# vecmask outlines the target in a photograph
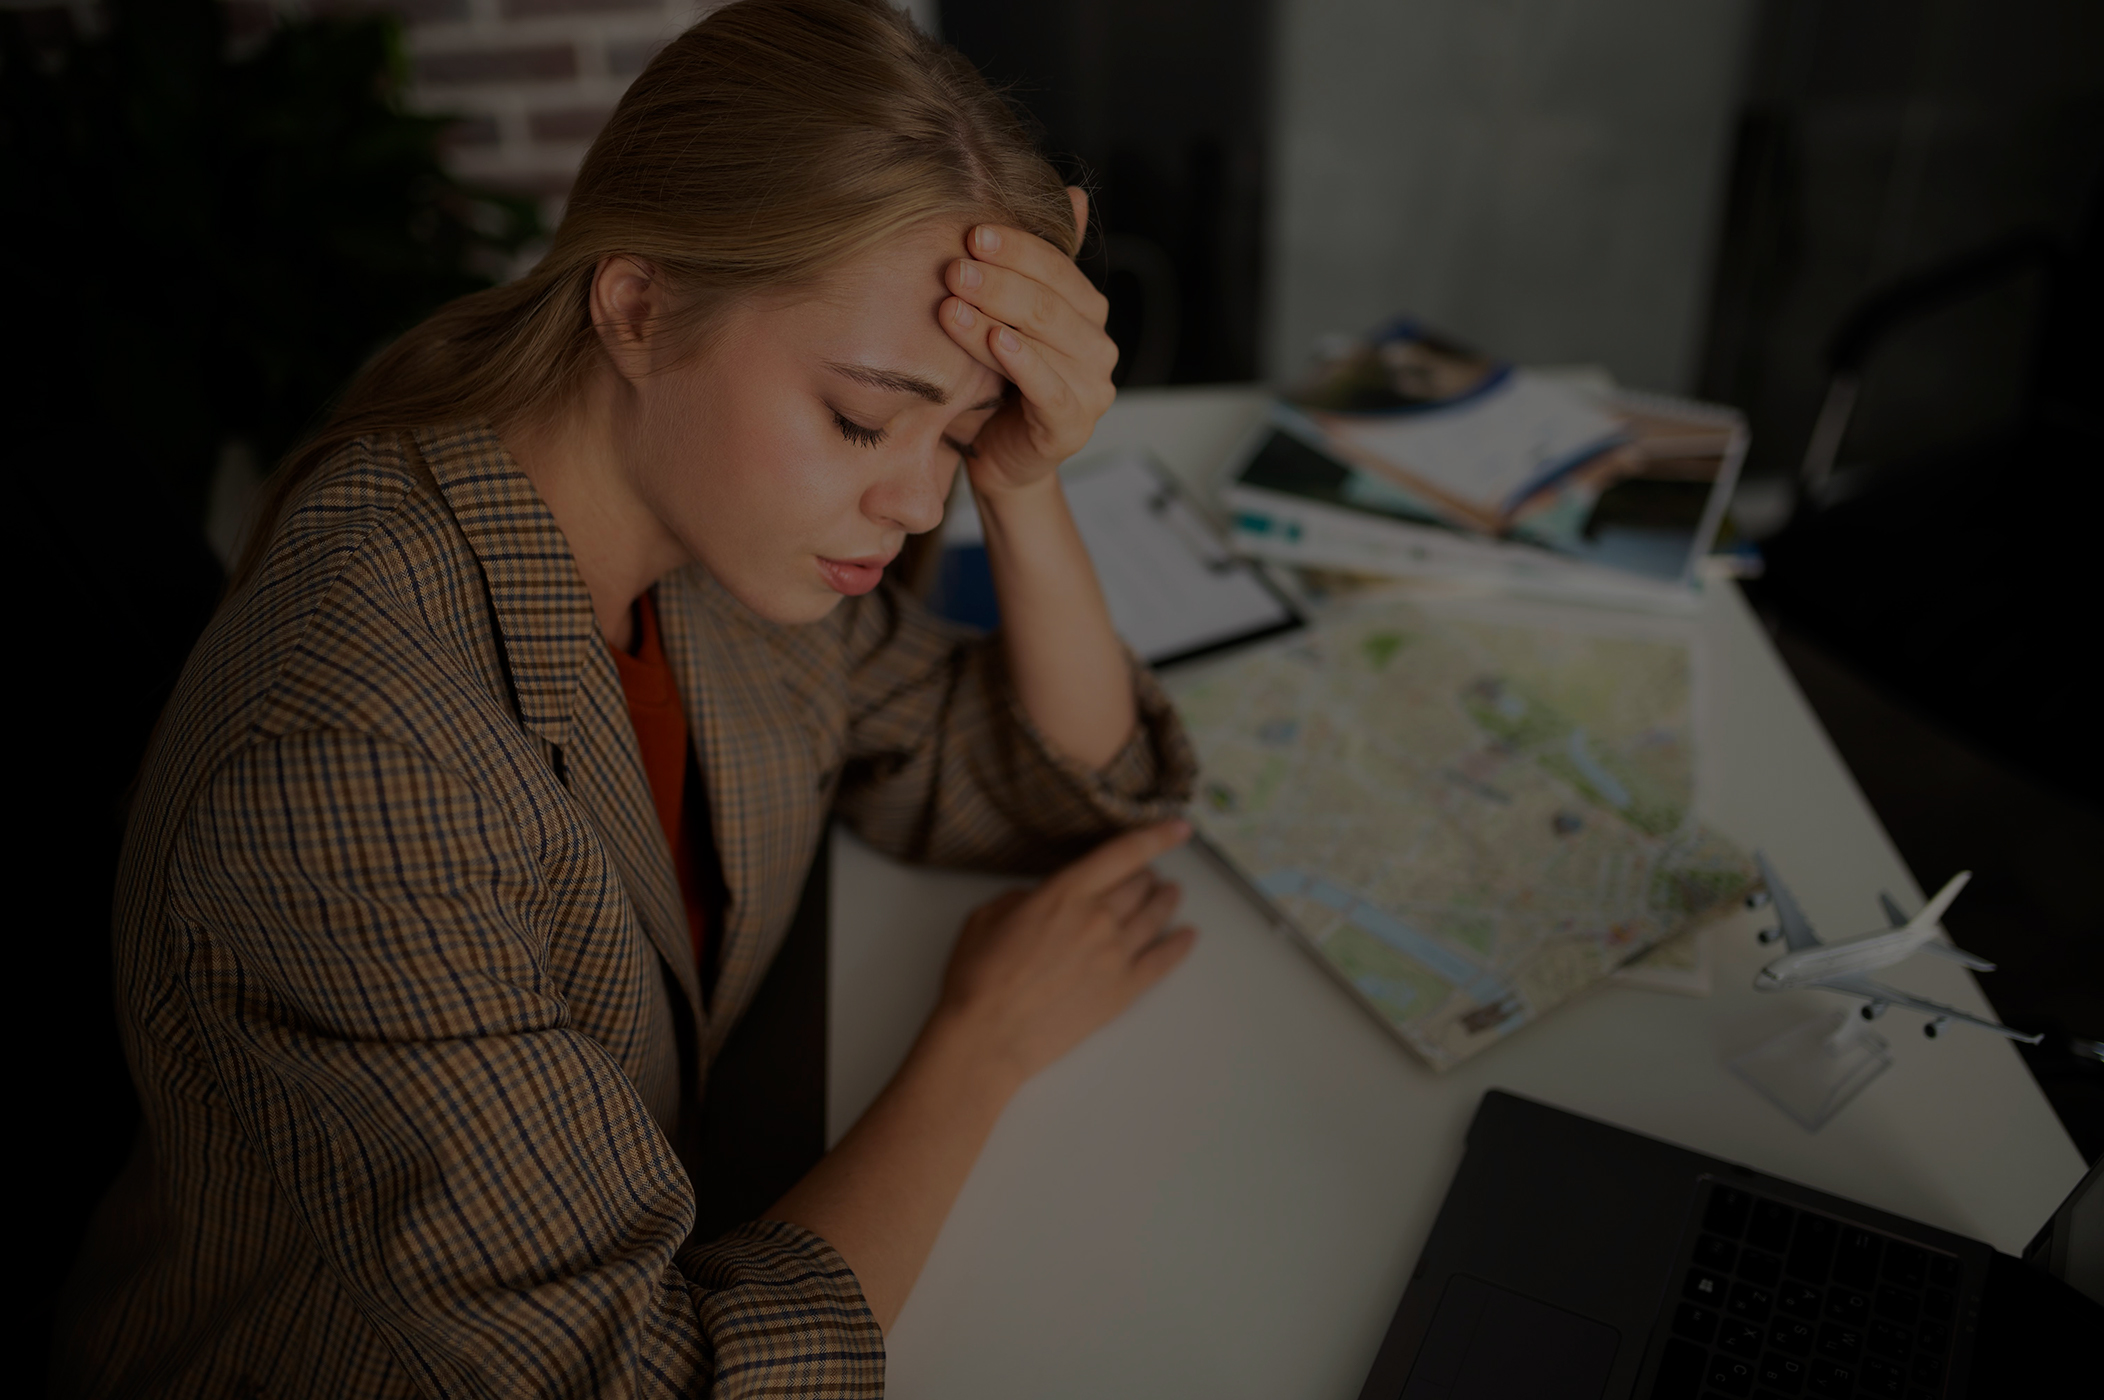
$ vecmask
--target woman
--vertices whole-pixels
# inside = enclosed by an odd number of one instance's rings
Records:
[[[1190,762],[1166,704],[1116,641],[1053,472],[1112,398],[1103,302],[1070,261],[1086,216],[971,69],[875,0],[745,0],[676,39],[636,82],[589,155],[548,258],[520,282],[452,304],[374,361],[319,438],[281,469],[278,502],[165,716],[134,808],[116,917],[120,1004],[147,1125],[72,1282],[60,1385],[78,1394],[880,1394],[883,1340],[988,1130],[1013,1091],[1170,969],[1191,943],[1146,863],[1177,842]],[[841,1144],[758,1223],[691,1241],[694,1105],[708,1065],[766,969],[830,812],[910,859],[1065,870],[969,919],[936,1010],[897,1078]],[[935,527],[960,458],[979,501],[1006,625],[983,641],[943,628],[882,578],[907,537]]]

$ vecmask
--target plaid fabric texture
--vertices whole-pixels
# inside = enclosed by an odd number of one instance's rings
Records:
[[[1047,869],[1119,829],[1172,811],[1189,789],[1192,761],[1166,702],[1136,666],[1143,732],[1100,774],[1052,754],[1015,702],[995,645],[943,625],[887,587],[801,629],[763,623],[695,568],[660,584],[659,610],[696,739],[728,894],[715,1003],[704,1006],[678,890],[613,667],[561,531],[488,428],[468,426],[348,446],[287,512],[257,580],[224,607],[190,661],[150,755],[126,843],[115,930],[120,1015],[146,1118],[135,1156],[100,1211],[68,1289],[56,1374],[64,1395],[566,1395],[875,1396],[883,1390],[883,1342],[849,1268],[825,1241],[788,1223],[754,1222],[713,1241],[689,1240],[694,1195],[679,1152],[708,1065],[773,959],[831,811],[881,848],[915,860]]]

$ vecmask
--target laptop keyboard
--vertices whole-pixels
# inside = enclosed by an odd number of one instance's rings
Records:
[[[1943,1395],[1955,1324],[1960,1268],[1956,1258],[1813,1212],[1712,1181],[1692,1249],[1682,1261],[1653,1400],[1845,1400],[1851,1397],[1934,1400]]]

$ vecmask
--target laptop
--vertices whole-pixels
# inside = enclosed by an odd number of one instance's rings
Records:
[[[1360,1400],[1850,1400],[1856,1396],[1931,1400],[2004,1393],[2013,1324],[2030,1330],[2016,1339],[2022,1365],[2051,1367],[2052,1355],[2104,1335],[2104,1310],[2068,1285],[1985,1244],[1508,1093],[1487,1091],[1469,1130],[1465,1155],[1364,1386]],[[2025,1256],[2065,1256],[2077,1216],[2095,1233],[2094,1169]],[[1991,1372],[1997,1383],[1967,1386]]]

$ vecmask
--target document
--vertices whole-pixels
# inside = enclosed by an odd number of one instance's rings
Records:
[[[1299,626],[1300,616],[1263,576],[1259,565],[1232,556],[1212,527],[1167,474],[1141,452],[1121,452],[1087,465],[1063,480],[1068,503],[1102,586],[1114,628],[1135,653],[1151,665],[1160,666]],[[983,528],[967,492],[952,503],[944,528],[945,553],[978,550],[983,568]]]

